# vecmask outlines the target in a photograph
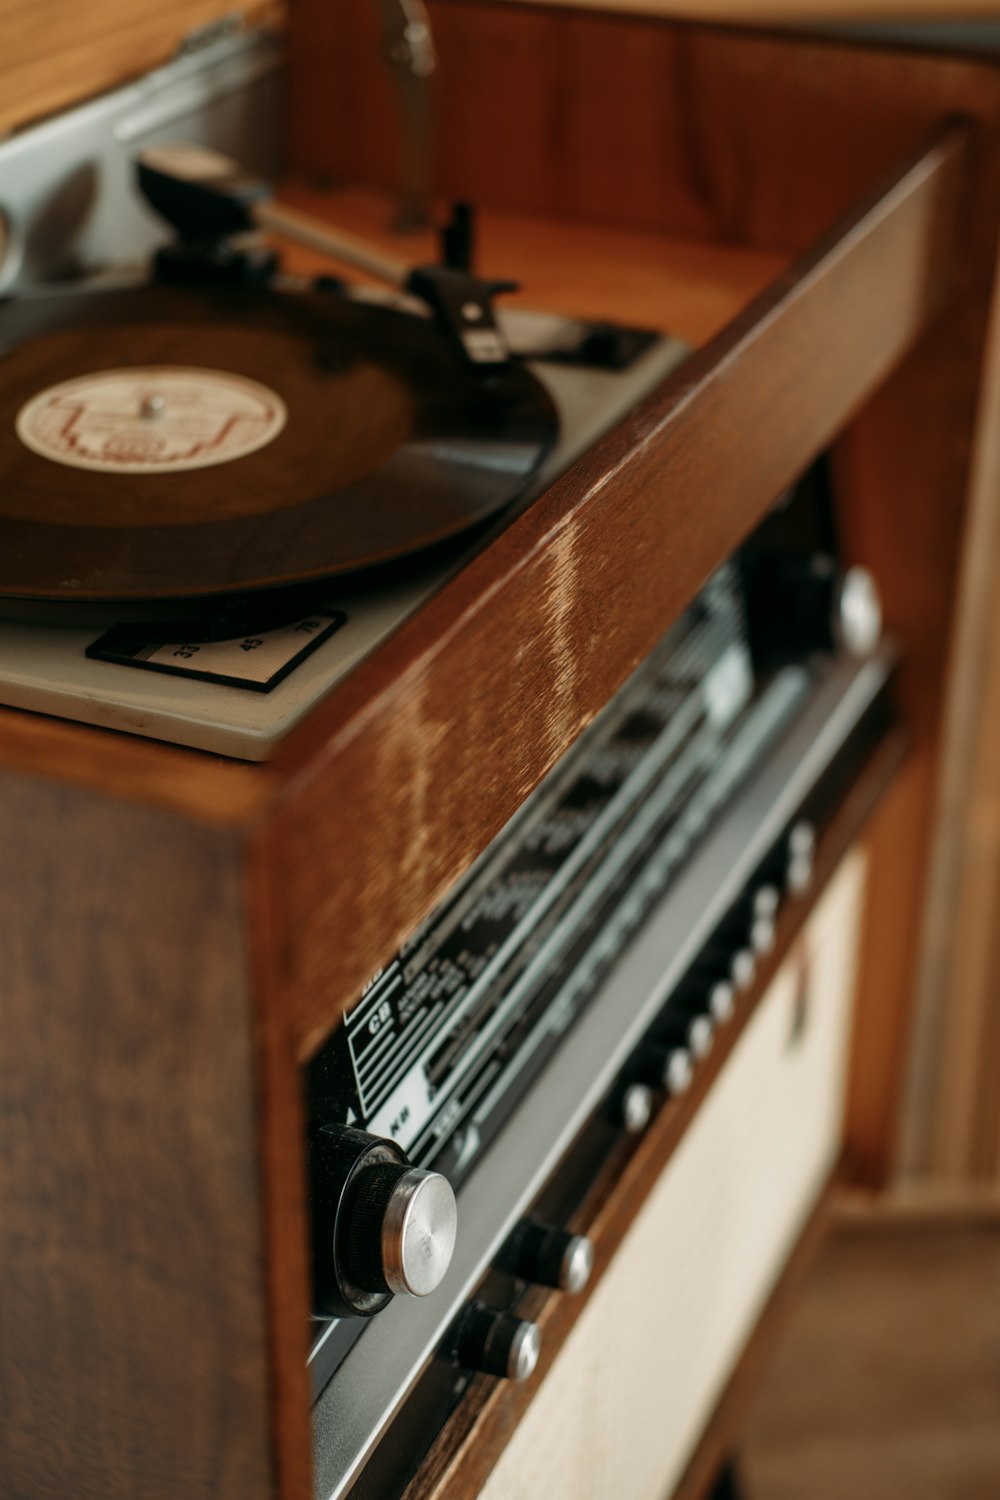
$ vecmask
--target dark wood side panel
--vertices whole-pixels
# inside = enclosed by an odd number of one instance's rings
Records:
[[[0,1492],[18,1500],[47,1500],[64,1493],[85,1500],[260,1500],[273,1494],[252,1027],[247,987],[238,845],[219,833],[191,829],[170,816],[6,773],[0,779],[0,1037],[0,1455]]]
[[[791,271],[515,523],[286,742],[275,766],[289,795],[272,826],[275,898],[281,905],[277,964],[301,1055],[308,1055],[372,972],[496,832],[736,543],[913,344],[946,301],[965,149],[963,132],[953,130],[910,161],[894,180]]]

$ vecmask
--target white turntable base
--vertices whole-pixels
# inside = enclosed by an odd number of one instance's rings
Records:
[[[266,760],[284,735],[322,697],[435,590],[449,570],[436,569],[340,602],[332,585],[328,604],[342,608],[347,622],[268,693],[159,673],[86,657],[85,650],[105,632],[101,627],[75,628],[0,623],[0,703],[250,760]],[[559,412],[560,438],[541,471],[535,488],[540,492],[623,416],[685,357],[687,346],[665,337],[622,373],[550,363],[530,366],[551,392]],[[504,315],[503,323],[512,347],[537,349],[543,340],[556,336],[566,320],[518,310]]]

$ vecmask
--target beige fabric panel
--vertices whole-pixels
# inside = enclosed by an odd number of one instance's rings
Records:
[[[133,78],[166,61],[190,32],[237,12],[254,20],[277,16],[279,7],[273,2],[241,5],[233,0],[159,0],[145,4],[127,0],[13,0],[0,0],[0,135]]]
[[[799,942],[779,973],[549,1374],[481,1494],[481,1500],[605,1500],[612,1496],[660,1500],[677,1481],[839,1152],[846,1052],[864,877],[864,855],[856,851],[844,862]]]

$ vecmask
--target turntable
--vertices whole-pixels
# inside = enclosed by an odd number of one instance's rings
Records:
[[[7,437],[0,444],[0,702],[252,760],[264,760],[291,726],[469,556],[640,400],[687,352],[678,340],[494,305],[502,290],[473,276],[466,210],[448,227],[444,264],[411,269],[272,204],[263,188],[213,151],[188,146],[143,152],[134,188],[172,228],[172,238],[157,249],[150,276],[106,276],[76,284],[17,288],[0,310],[0,420]],[[309,240],[389,284],[382,290],[331,275],[309,281],[284,274],[276,253],[246,233],[262,229]]]

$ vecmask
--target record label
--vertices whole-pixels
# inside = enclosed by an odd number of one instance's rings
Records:
[[[39,456],[70,467],[107,473],[150,474],[202,469],[236,460],[269,444],[285,428],[288,410],[280,397],[261,383],[229,372],[173,366],[149,366],[102,371],[63,382],[35,394],[18,412],[15,428],[20,441]]]

